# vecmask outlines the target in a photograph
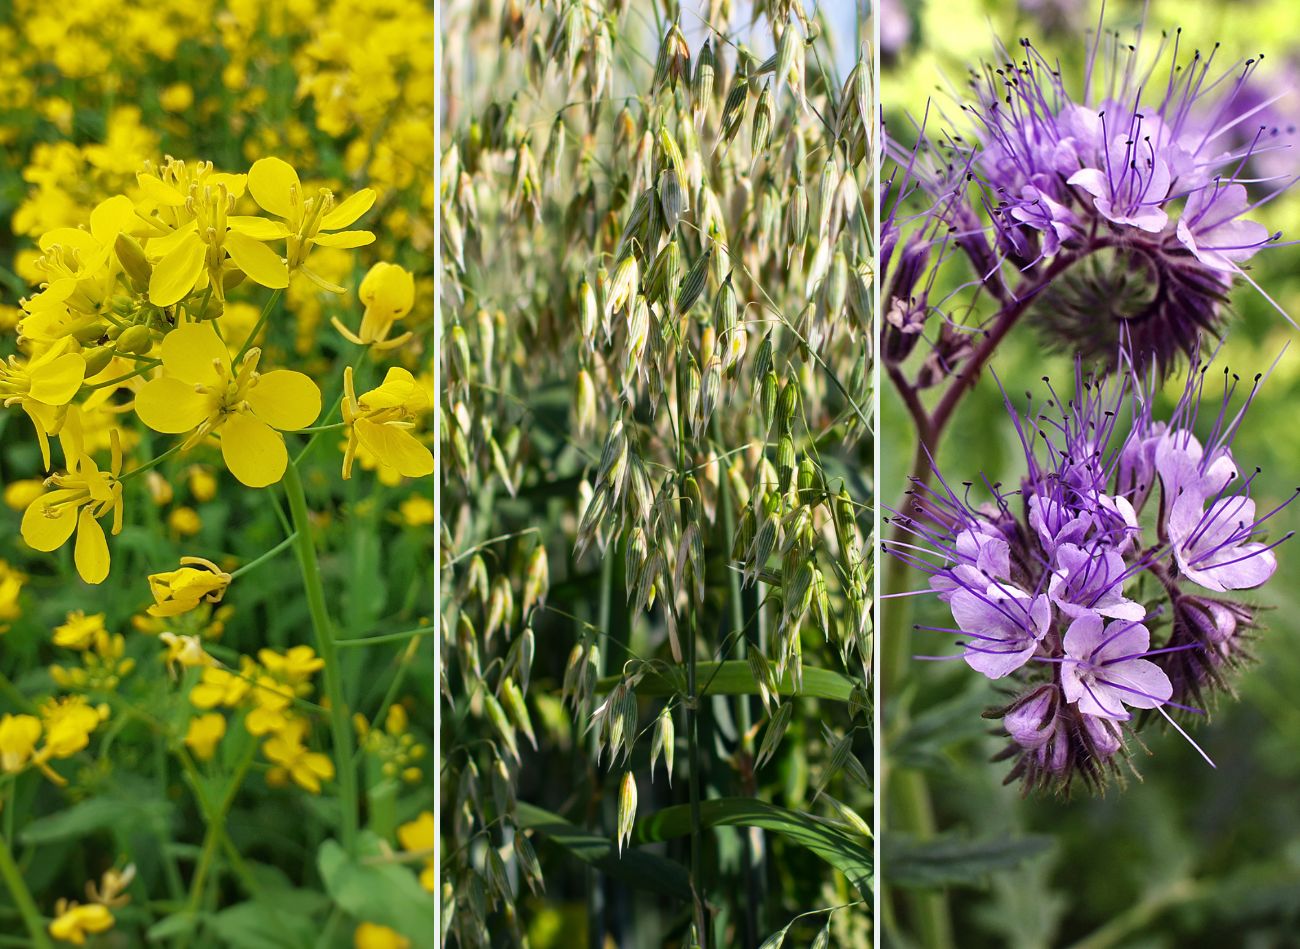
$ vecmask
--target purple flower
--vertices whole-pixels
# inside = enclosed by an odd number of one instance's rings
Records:
[[[1077,619],[1092,612],[1107,617],[1140,622],[1147,612],[1142,605],[1123,596],[1123,586],[1130,576],[1124,559],[1118,550],[1097,546],[1085,549],[1073,544],[1063,544],[1056,552],[1053,571],[1048,588],[1049,599],[1067,616]]]
[[[1101,155],[1095,157],[1098,167],[1086,167],[1069,176],[1066,183],[1075,186],[1092,195],[1094,207],[1102,217],[1114,224],[1129,225],[1154,234],[1164,229],[1170,217],[1163,207],[1169,197],[1173,177],[1164,156],[1158,153],[1150,135],[1143,133],[1141,116],[1135,116],[1133,130],[1119,134],[1110,141]]]
[[[1142,623],[1120,620],[1105,624],[1100,614],[1085,613],[1073,621],[1065,634],[1063,643],[1066,658],[1061,668],[1061,684],[1067,701],[1075,703],[1082,714],[1118,721],[1126,721],[1131,717],[1125,706],[1144,709],[1156,708],[1172,698],[1172,686],[1167,675],[1153,662],[1144,658],[1150,646],[1150,632]]]
[[[1191,581],[1216,592],[1254,588],[1266,582],[1276,570],[1277,562],[1270,545],[1251,540],[1257,533],[1255,502],[1246,496],[1221,497],[1206,506],[1206,498],[1198,492],[1186,491],[1174,502],[1166,522],[1166,529],[1180,573]]]
[[[1194,191],[1188,198],[1176,227],[1176,237],[1202,263],[1216,270],[1235,272],[1238,266],[1271,240],[1271,234],[1263,225],[1242,217],[1248,210],[1249,201],[1245,187],[1239,184],[1226,184]]]
[[[991,584],[981,594],[967,588],[954,593],[950,602],[952,613],[959,629],[971,638],[965,647],[964,660],[974,669],[990,678],[1001,678],[1021,667],[1033,656],[1051,624],[1052,610],[1047,597],[1041,595],[1036,597],[1010,586]]]

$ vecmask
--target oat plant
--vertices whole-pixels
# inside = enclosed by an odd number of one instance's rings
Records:
[[[444,88],[445,149],[440,166],[445,391],[442,395],[443,937],[449,945],[588,944],[713,946],[807,944],[833,935],[840,946],[868,945],[871,931],[871,707],[872,204],[868,187],[874,102],[863,32],[832,31],[824,13],[799,2],[757,2],[743,19],[724,1],[701,6],[588,2],[449,3]]]

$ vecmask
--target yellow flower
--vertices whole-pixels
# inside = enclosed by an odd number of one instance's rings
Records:
[[[116,431],[112,433],[112,460],[109,473],[102,472],[84,451],[79,413],[71,412],[60,435],[68,468],[67,473],[54,475],[47,481],[54,487],[29,504],[22,519],[21,533],[28,545],[37,551],[48,552],[58,549],[75,533],[74,560],[79,574],[86,583],[99,584],[107,577],[110,566],[110,555],[105,534],[97,520],[110,512],[114,514],[112,531],[115,536],[122,528],[122,487],[118,479],[121,471],[122,457]]]
[[[431,526],[435,521],[435,508],[432,499],[421,496],[413,496],[402,502],[399,506],[399,513],[402,520],[407,526],[414,527]]]
[[[0,634],[8,630],[8,621],[16,619],[21,615],[20,597],[27,578],[25,574],[14,568],[6,561],[0,559]]]
[[[227,348],[209,323],[181,325],[166,336],[160,349],[165,374],[144,384],[135,400],[135,411],[144,423],[156,431],[171,434],[189,433],[183,447],[190,448],[209,434],[220,433],[223,459],[236,478],[249,487],[263,487],[280,481],[289,460],[281,431],[294,431],[311,425],[320,413],[321,401],[319,389],[306,375],[289,369],[257,373],[260,349],[249,350],[237,370],[232,366]]]
[[[341,294],[343,288],[330,283],[304,266],[312,246],[352,248],[368,245],[374,241],[374,234],[363,230],[339,230],[352,224],[370,209],[377,197],[373,189],[365,188],[335,206],[333,192],[321,187],[315,195],[308,197],[293,166],[280,159],[269,157],[260,159],[253,164],[248,175],[248,190],[260,208],[284,220],[276,223],[255,217],[232,217],[229,224],[242,235],[260,241],[287,239],[286,261],[289,272],[301,272],[323,289]]]
[[[169,527],[174,534],[182,538],[192,536],[198,533],[202,527],[202,522],[197,512],[189,506],[181,506],[174,509],[169,513],[167,522]]]
[[[3,498],[5,505],[14,510],[23,510],[34,500],[44,492],[44,483],[38,479],[22,479],[11,482],[4,487]]]
[[[226,719],[221,713],[211,712],[190,720],[184,741],[191,749],[196,757],[205,761],[212,758],[218,744],[226,733]]]
[[[49,932],[54,938],[84,946],[88,934],[102,933],[112,928],[116,921],[107,907],[96,903],[81,905],[74,902],[68,903],[60,900],[57,909],[58,915],[49,925]]]
[[[280,681],[293,686],[297,686],[307,682],[313,674],[324,667],[324,660],[318,657],[310,646],[301,645],[290,648],[283,656],[269,649],[261,649],[258,654],[258,659],[271,675]]]
[[[158,101],[162,108],[168,112],[177,113],[186,111],[193,105],[194,95],[192,87],[185,83],[174,83],[164,88],[159,94]]]
[[[7,361],[0,362],[0,398],[6,408],[19,403],[35,426],[45,469],[50,467],[49,435],[58,434],[65,408],[81,387],[86,373],[85,359],[80,353],[68,351],[76,342],[66,339],[24,363],[18,356],[9,356]]]
[[[256,706],[247,716],[244,723],[247,730],[251,735],[260,736],[270,733],[282,731],[288,727],[293,719],[291,711],[292,694],[286,691],[284,685],[266,676],[258,677],[256,687],[252,692]]]
[[[350,479],[352,466],[359,444],[371,452],[384,464],[406,477],[422,477],[432,473],[434,466],[432,452],[409,432],[418,414],[429,409],[430,395],[408,370],[398,367],[389,368],[382,385],[358,398],[355,391],[351,366],[344,369],[345,393],[342,409],[348,433],[342,472],[343,479]]]
[[[40,720],[30,715],[18,715],[6,714],[0,721],[0,767],[7,773],[19,772],[25,768],[34,755],[35,747],[41,736],[42,728]]]
[[[373,345],[381,351],[396,348],[410,339],[413,333],[407,332],[389,341],[388,337],[394,322],[408,314],[414,305],[415,288],[413,275],[400,266],[380,261],[370,269],[360,285],[358,295],[365,308],[359,334],[355,334],[335,317],[330,320],[337,330],[350,341],[358,345]]]
[[[190,692],[190,702],[198,708],[209,709],[219,706],[233,707],[243,700],[250,690],[250,684],[243,678],[221,668],[215,667],[204,668],[201,680]]]
[[[53,639],[55,645],[65,648],[79,650],[86,650],[91,648],[100,634],[106,634],[105,613],[88,615],[79,610],[68,613],[64,624],[55,628]]]
[[[403,850],[409,852],[427,854],[424,868],[420,875],[420,885],[430,892],[435,892],[434,855],[436,824],[432,811],[423,811],[415,820],[399,826],[397,832],[398,840]]]
[[[217,494],[217,479],[207,468],[195,465],[188,471],[188,484],[190,492],[196,502],[205,503],[212,500]]]
[[[307,725],[302,719],[291,719],[285,727],[264,743],[263,750],[267,758],[278,767],[271,770],[281,772],[280,777],[286,774],[301,787],[317,795],[321,789],[320,781],[334,778],[334,767],[330,758],[323,754],[312,752],[303,745]]]
[[[40,710],[45,731],[45,738],[41,757],[67,758],[86,748],[89,743],[89,736],[98,726],[102,720],[100,711],[90,706],[84,696],[67,696],[50,700],[41,706]]]
[[[354,949],[409,949],[411,944],[410,940],[388,927],[378,924],[363,921],[354,932]]]
[[[158,617],[176,616],[193,610],[202,602],[216,603],[220,601],[232,578],[209,560],[189,556],[180,558],[181,567],[173,571],[149,575],[148,580],[155,604],[147,609],[150,615]]]
[[[204,651],[200,637],[189,635],[178,635],[170,631],[163,631],[158,634],[160,639],[166,646],[164,660],[175,675],[175,666],[185,668],[214,666],[216,661]],[[193,692],[190,699],[193,703]]]

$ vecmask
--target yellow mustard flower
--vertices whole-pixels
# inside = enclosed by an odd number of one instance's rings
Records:
[[[408,314],[414,305],[415,287],[413,275],[400,266],[385,262],[378,262],[370,269],[360,284],[358,295],[365,308],[359,333],[355,334],[335,316],[330,320],[340,334],[357,345],[371,345],[380,350],[396,348],[409,340],[413,334],[409,331],[392,339],[388,338],[394,322]]]
[[[33,422],[41,449],[44,468],[50,468],[49,435],[57,435],[65,408],[80,389],[86,370],[85,360],[80,353],[68,351],[76,343],[70,339],[65,340],[24,363],[18,356],[10,356],[0,364],[0,398],[6,408],[19,404]]]
[[[107,632],[105,624],[105,613],[87,615],[84,611],[76,610],[68,613],[64,623],[53,630],[53,641],[55,645],[64,648],[78,650],[86,650],[92,648],[98,635]]]
[[[158,101],[160,106],[165,110],[172,113],[180,113],[186,111],[194,104],[194,92],[192,87],[186,83],[179,82],[166,86],[159,94]]]
[[[27,506],[44,492],[44,484],[42,480],[36,479],[19,479],[11,482],[4,487],[3,498],[5,505],[14,510],[25,510]]]
[[[198,759],[206,761],[212,758],[219,743],[226,733],[226,719],[221,713],[210,712],[190,720],[184,741]]]
[[[69,758],[88,746],[90,735],[102,721],[102,712],[90,705],[84,696],[65,696],[47,701],[39,708],[45,733],[42,755],[57,758]]]
[[[106,906],[95,903],[81,905],[75,902],[67,902],[60,900],[56,910],[56,918],[48,925],[50,935],[57,939],[79,945],[85,945],[87,935],[106,932],[114,926],[115,920],[111,912]]]
[[[202,522],[198,512],[191,507],[183,505],[174,509],[169,513],[167,521],[169,529],[178,537],[185,538],[193,536],[201,530]]]
[[[364,188],[337,205],[330,189],[321,188],[309,198],[293,166],[279,158],[267,157],[254,162],[248,173],[248,190],[260,208],[284,220],[277,223],[256,217],[237,217],[230,220],[231,228],[256,241],[286,240],[286,261],[289,272],[300,272],[324,289],[341,293],[344,289],[328,282],[304,266],[312,246],[352,248],[368,245],[376,239],[371,232],[363,230],[344,230],[366,213],[374,203],[376,195],[373,189]]]
[[[170,631],[164,630],[158,634],[160,639],[165,645],[164,661],[173,674],[177,674],[177,667],[182,668],[215,666],[216,660],[204,651],[200,637],[192,635],[179,635]]]
[[[423,477],[432,473],[434,466],[432,452],[410,432],[418,415],[427,410],[430,404],[429,394],[408,370],[398,367],[389,368],[382,385],[358,398],[355,391],[351,366],[344,370],[345,393],[342,405],[344,421],[347,425],[348,439],[345,449],[342,476],[348,480],[359,445],[363,446],[383,463],[406,477]]]
[[[122,486],[118,480],[122,464],[121,448],[115,430],[112,436],[112,460],[109,472],[102,472],[84,450],[78,413],[71,412],[60,434],[68,469],[65,473],[52,475],[47,483],[54,487],[30,503],[25,512],[21,524],[21,533],[28,545],[37,551],[50,552],[59,548],[75,533],[74,560],[79,576],[88,583],[99,584],[107,577],[110,567],[110,555],[104,530],[97,520],[111,512],[113,516],[112,533],[117,535],[122,529]]]
[[[216,496],[218,484],[217,479],[207,467],[196,465],[190,468],[187,474],[189,491],[196,502],[203,503],[210,501]]]
[[[361,922],[354,933],[354,949],[409,949],[411,943],[409,939],[387,926],[369,922]]]
[[[267,671],[278,680],[296,688],[308,682],[311,676],[324,667],[324,660],[318,657],[310,646],[300,645],[291,648],[282,655],[270,649],[261,649],[258,653],[258,659]]]
[[[289,460],[281,431],[294,431],[312,425],[321,411],[320,391],[307,375],[288,369],[257,373],[260,350],[251,348],[237,368],[233,367],[226,347],[209,323],[182,325],[165,336],[161,351],[164,374],[144,384],[135,399],[135,412],[148,427],[166,434],[189,434],[183,446],[188,449],[210,434],[220,434],[223,459],[235,478],[250,487],[263,487],[280,481]]]
[[[415,820],[399,826],[397,833],[399,843],[404,851],[426,855],[424,867],[420,875],[420,885],[430,892],[435,892],[434,850],[436,831],[436,823],[432,811],[422,811]]]
[[[0,559],[0,633],[6,632],[9,628],[8,623],[21,615],[20,599],[27,577],[23,572],[15,568],[6,561]]]
[[[328,756],[311,751],[303,744],[307,729],[307,723],[300,719],[291,719],[285,727],[264,743],[263,752],[276,767],[271,770],[277,773],[275,779],[282,779],[286,775],[302,788],[314,794],[320,793],[322,780],[331,780],[334,776],[334,764]]]
[[[266,676],[262,676],[257,679],[256,688],[251,691],[255,706],[245,718],[244,725],[247,731],[256,737],[285,730],[293,720],[291,708],[293,695],[286,685]]]
[[[202,558],[187,556],[180,559],[181,566],[176,570],[150,575],[147,580],[156,603],[148,608],[148,614],[157,617],[176,616],[193,610],[202,602],[216,603],[220,601],[232,578],[212,562]]]
[[[406,499],[400,504],[398,509],[401,520],[406,526],[413,527],[429,526],[434,524],[436,511],[432,499],[417,495]]]
[[[40,739],[42,728],[41,721],[33,716],[24,714],[16,715],[6,713],[0,721],[0,767],[7,773],[15,773],[23,770],[33,758],[36,746]]]
[[[250,689],[250,684],[246,679],[220,667],[206,667],[203,672],[200,682],[192,688],[189,696],[191,704],[201,709],[210,709],[218,706],[233,707],[246,697]]]

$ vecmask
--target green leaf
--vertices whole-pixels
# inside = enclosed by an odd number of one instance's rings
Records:
[[[128,827],[145,826],[166,834],[172,815],[172,805],[158,799],[143,799],[109,796],[88,798],[64,810],[32,821],[19,834],[19,838],[25,845],[42,845],[62,840],[79,838],[101,830],[110,829],[119,832]]]
[[[728,826],[756,826],[782,835],[791,841],[807,848],[842,872],[865,898],[870,898],[873,864],[873,851],[857,836],[835,825],[812,816],[750,798],[721,798],[700,802],[700,819],[703,827]],[[689,835],[692,825],[690,805],[679,805],[660,810],[638,822],[632,834],[632,844],[636,845]]]
[[[314,944],[318,928],[310,917],[297,914],[266,902],[251,902],[237,905],[224,910],[209,918],[207,928],[232,949],[310,949]]]
[[[686,901],[691,899],[687,870],[674,861],[635,849],[625,849],[620,858],[614,843],[610,838],[594,834],[566,821],[562,817],[521,801],[517,806],[517,817],[521,827],[534,830],[570,854],[634,888],[646,889],[664,896]]]
[[[192,932],[196,926],[207,918],[207,914],[182,912],[165,917],[153,925],[147,930],[146,937],[151,942],[159,942]]]
[[[431,922],[435,909],[432,895],[422,889],[410,867],[394,862],[384,852],[383,841],[372,833],[366,832],[359,837],[357,857],[350,857],[335,840],[327,840],[321,845],[318,855],[318,867],[327,891],[336,904],[355,919],[386,925],[410,939],[414,949],[432,949],[436,942]]]
[[[759,695],[759,687],[746,660],[729,660],[721,662],[703,662],[697,664],[697,677],[700,684],[699,695]],[[844,674],[831,670],[804,666],[802,689],[796,691],[788,673],[778,681],[779,694],[848,702],[855,681]],[[685,670],[675,668],[667,671],[656,670],[647,673],[636,686],[638,696],[665,696],[686,692]],[[605,693],[622,681],[622,676],[612,676],[599,679],[598,690]]]
[[[911,835],[892,833],[883,838],[882,862],[888,869],[891,884],[909,887],[974,886],[983,883],[990,874],[1013,868],[1028,859],[1046,852],[1053,844],[1052,838],[1044,835],[1029,835],[1017,838],[971,839],[951,834],[920,841]]]

